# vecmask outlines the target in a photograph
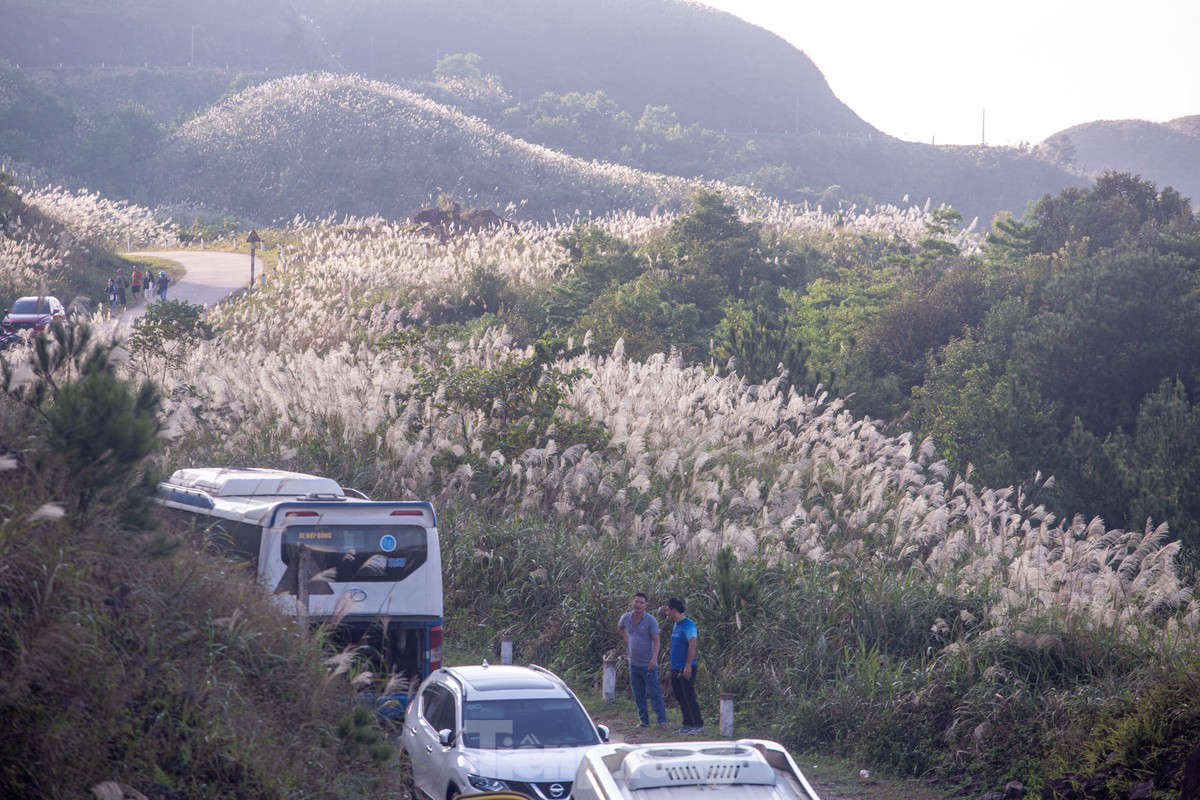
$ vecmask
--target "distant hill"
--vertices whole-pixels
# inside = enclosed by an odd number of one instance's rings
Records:
[[[620,209],[647,212],[656,205],[678,206],[690,193],[688,182],[609,165],[590,163],[498,133],[484,123],[396,86],[359,77],[326,73],[283,78],[253,87],[222,102],[178,128],[147,166],[144,182],[158,188],[154,201],[160,204],[227,209],[246,216],[289,219],[298,212],[311,217],[336,213],[401,218],[449,193],[506,216],[547,220]]]
[[[1139,120],[1097,121],[1074,126],[1048,137],[1038,149],[1047,156],[1086,174],[1095,175],[1107,170],[1132,173],[1155,182],[1161,188],[1169,185],[1194,201],[1200,200],[1200,115],[1179,118],[1165,123],[1156,123]]]
[[[294,10],[289,0],[194,0],[190,2],[160,2],[156,0],[0,0],[0,55],[20,67],[46,68],[182,67],[186,65],[281,73],[337,68],[315,29]]]
[[[539,218],[566,208],[603,213],[625,198],[639,209],[655,204],[659,179],[555,155],[489,129],[482,139],[502,145],[448,147],[413,133],[383,134],[376,127],[375,100],[364,100],[368,113],[287,105],[273,136],[266,133],[277,122],[237,97],[250,87],[301,74],[360,74],[376,80],[362,97],[432,86],[431,73],[440,56],[474,52],[518,104],[553,93],[601,91],[636,122],[648,106],[668,106],[685,133],[702,125],[704,141],[719,139],[708,151],[677,147],[679,158],[637,159],[646,141],[628,143],[633,156],[609,158],[663,172],[736,182],[795,201],[878,203],[947,203],[986,225],[998,211],[1023,212],[1030,201],[1089,179],[1060,149],[1048,144],[1037,149],[940,147],[899,141],[875,130],[836,98],[808,56],[770,32],[687,0],[295,0],[196,0],[187,4],[146,0],[0,0],[0,60],[0,105],[0,159],[13,158],[52,180],[149,205],[161,197],[173,203],[260,219],[274,216],[410,212],[439,192],[478,192],[472,201],[491,207],[517,203],[517,216]],[[435,103],[419,103],[410,91],[391,100],[409,110],[394,131],[418,131],[448,123],[447,142],[474,128]],[[203,125],[224,131],[220,146],[202,141]],[[1162,173],[1136,170],[1164,185],[1176,182],[1166,164]],[[500,106],[489,119],[500,129],[509,109]],[[588,149],[559,144],[574,155],[596,157]],[[307,95],[311,102],[330,98],[318,91]],[[256,135],[243,142],[236,126]]]
[[[484,69],[501,77],[509,91],[528,99],[547,92],[603,91],[637,118],[647,105],[669,105],[682,119],[721,132],[751,133],[818,132],[828,135],[859,135],[879,133],[836,98],[812,60],[777,35],[700,4],[675,0],[589,0],[585,2],[542,0],[295,0],[296,6],[319,29],[345,68],[392,82],[429,74],[441,54],[476,53],[482,57]]]

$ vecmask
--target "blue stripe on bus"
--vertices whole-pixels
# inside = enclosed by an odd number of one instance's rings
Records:
[[[158,494],[160,498],[181,504],[210,510],[214,508],[214,504],[211,498],[207,495],[160,485]]]

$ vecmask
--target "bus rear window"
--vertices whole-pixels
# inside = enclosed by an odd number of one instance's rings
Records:
[[[332,582],[393,582],[402,580],[426,562],[428,554],[428,530],[422,526],[408,525],[290,525],[283,532],[281,557],[285,565],[291,565],[301,546],[308,548],[315,572],[324,573]]]

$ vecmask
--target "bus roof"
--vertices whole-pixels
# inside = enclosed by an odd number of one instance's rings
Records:
[[[256,524],[271,526],[280,521],[280,516],[319,516],[327,521],[334,520],[395,518],[394,523],[407,516],[412,523],[436,528],[436,512],[429,501],[371,501],[353,490],[351,496],[333,479],[300,473],[262,468],[226,468],[204,467],[178,470],[158,486],[158,502],[169,507],[228,519],[252,521]]]
[[[183,488],[197,490],[214,497],[300,497],[317,496],[331,499],[345,497],[345,492],[337,482],[328,478],[293,472],[258,468],[194,468],[175,471],[166,483]]]

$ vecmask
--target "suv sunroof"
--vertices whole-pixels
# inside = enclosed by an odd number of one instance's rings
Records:
[[[541,676],[534,674],[526,675],[509,675],[493,676],[489,675],[463,676],[473,690],[480,691],[553,690],[557,688],[554,683]]]

